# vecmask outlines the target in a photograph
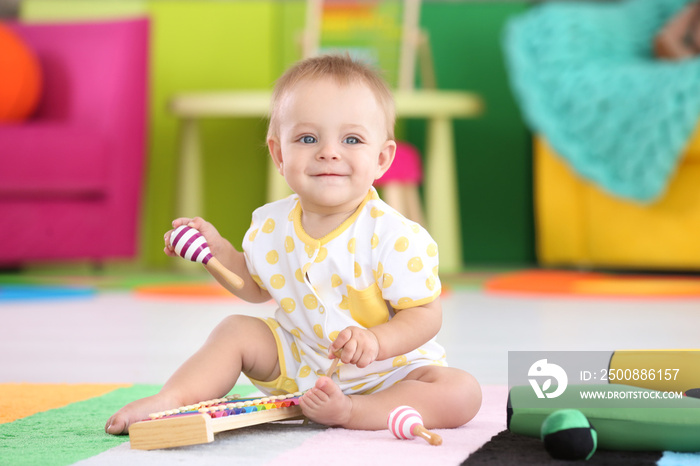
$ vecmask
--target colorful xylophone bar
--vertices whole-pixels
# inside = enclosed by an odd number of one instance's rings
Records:
[[[281,420],[288,420],[302,417],[299,401],[301,392],[288,395],[241,399],[236,396],[206,401],[175,409],[151,414],[149,419],[133,424],[129,429],[131,449],[148,450],[213,442],[215,433],[248,426]]]

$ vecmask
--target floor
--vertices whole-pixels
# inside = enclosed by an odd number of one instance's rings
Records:
[[[107,290],[83,298],[31,301],[0,301],[0,382],[66,383],[163,383],[176,368],[201,345],[211,330],[224,316],[234,313],[262,316],[272,314],[275,308],[271,304],[253,305],[230,299],[207,300],[159,299],[145,298],[127,290]],[[442,298],[444,321],[437,340],[446,348],[450,365],[469,371],[484,385],[504,385],[508,383],[508,351],[607,351],[626,349],[697,348],[700,323],[700,300],[584,299],[510,297],[491,295],[479,290],[454,288]]]

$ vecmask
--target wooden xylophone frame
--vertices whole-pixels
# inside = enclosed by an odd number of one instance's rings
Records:
[[[300,393],[296,393],[292,396],[270,397],[254,399],[241,399],[228,397],[224,399],[209,401],[171,411],[151,415],[151,419],[132,424],[129,429],[131,449],[149,450],[210,443],[214,441],[214,434],[221,432],[275,421],[299,419],[303,418],[301,408],[298,404]],[[233,406],[239,404],[246,404],[250,411],[237,413],[240,409]]]

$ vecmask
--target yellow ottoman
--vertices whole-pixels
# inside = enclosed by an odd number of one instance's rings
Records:
[[[690,142],[664,196],[650,205],[611,196],[572,171],[563,159],[554,152],[542,137],[536,137],[534,151],[534,177],[537,257],[542,266],[569,266],[591,268],[662,270],[700,270],[700,134],[698,130]]]

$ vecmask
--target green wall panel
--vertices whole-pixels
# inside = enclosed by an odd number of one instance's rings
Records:
[[[461,89],[473,91],[481,95],[485,103],[485,112],[479,119],[456,121],[455,126],[463,242],[463,259],[466,264],[515,264],[534,263],[532,190],[530,137],[511,93],[507,78],[501,46],[502,29],[508,18],[525,10],[528,2],[425,1],[422,9],[421,26],[429,32],[434,57],[438,87],[444,89]],[[422,145],[424,138],[423,122],[408,122],[407,139]]]

